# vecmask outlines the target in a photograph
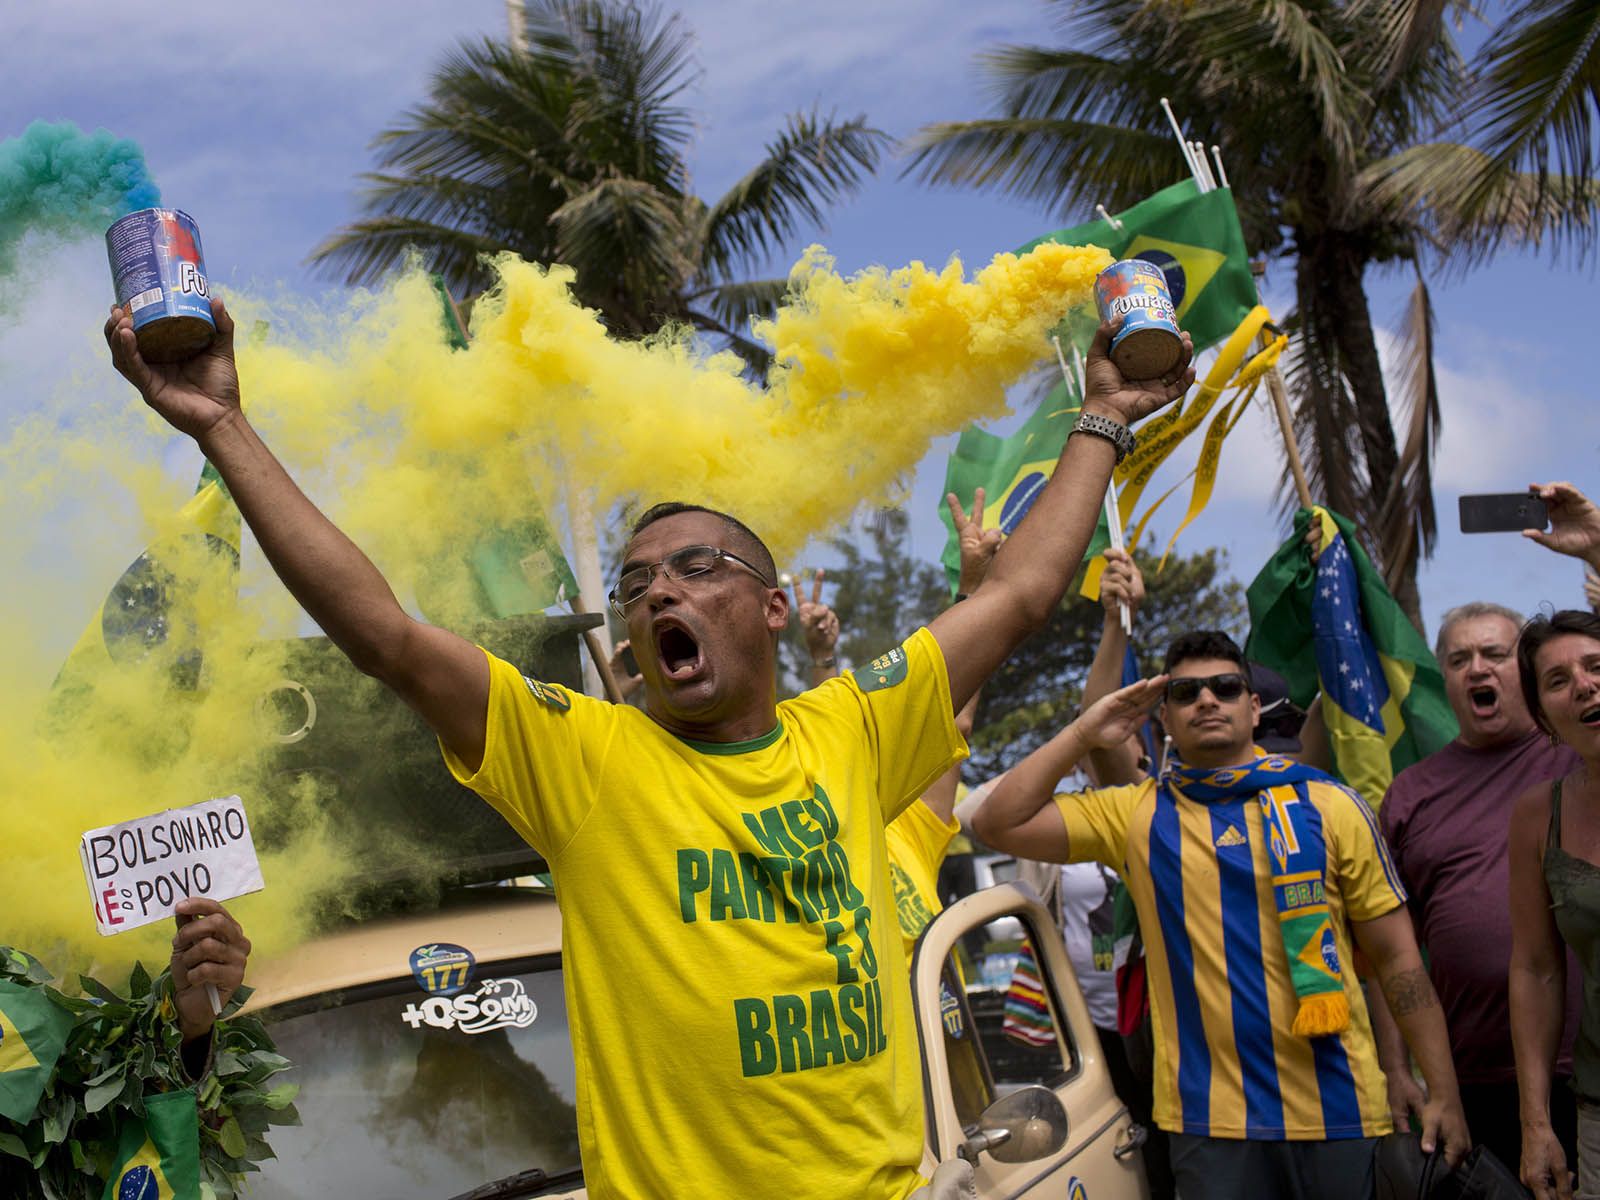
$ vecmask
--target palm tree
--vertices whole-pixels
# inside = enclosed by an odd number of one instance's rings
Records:
[[[912,139],[910,171],[933,183],[991,188],[1038,203],[1068,221],[1098,202],[1120,209],[1174,181],[1176,157],[1159,99],[1167,95],[1209,144],[1220,145],[1248,243],[1257,254],[1293,264],[1297,305],[1289,321],[1297,336],[1289,383],[1295,400],[1297,441],[1315,492],[1370,532],[1378,559],[1397,598],[1420,626],[1416,567],[1437,536],[1430,467],[1441,419],[1432,360],[1433,313],[1422,271],[1423,260],[1456,261],[1471,245],[1436,241],[1440,215],[1379,190],[1384,175],[1425,139],[1456,124],[1471,76],[1451,37],[1447,15],[1465,7],[1454,0],[1162,0],[1060,0],[1062,47],[1003,46],[979,59],[999,113],[994,118],[930,125]],[[1396,430],[1364,284],[1373,268],[1410,268],[1417,276],[1402,336],[1399,389],[1404,430]],[[1520,216],[1522,237],[1550,230],[1564,193],[1539,205],[1502,206],[1500,217]]]
[[[486,257],[508,250],[530,261],[566,264],[575,270],[574,292],[620,337],[650,334],[669,324],[686,324],[739,352],[755,375],[764,372],[768,355],[744,333],[750,316],[770,311],[784,294],[784,279],[743,279],[804,225],[820,225],[825,207],[852,193],[875,167],[888,138],[860,117],[843,121],[813,113],[791,114],[758,163],[721,197],[709,204],[692,193],[687,157],[694,130],[693,114],[679,102],[698,74],[689,31],[677,15],[622,0],[527,0],[524,47],[489,40],[463,45],[447,56],[432,80],[429,98],[375,139],[380,170],[365,177],[364,215],[315,248],[310,259],[357,285],[372,283],[403,263],[414,248],[457,294],[481,291],[494,277]]]

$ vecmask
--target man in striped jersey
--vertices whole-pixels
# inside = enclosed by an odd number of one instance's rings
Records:
[[[1260,709],[1241,650],[1223,633],[1200,632],[1180,636],[1167,653],[1164,674],[1107,696],[1006,776],[973,819],[976,832],[995,848],[1034,859],[1101,862],[1120,872],[1134,899],[1146,945],[1157,1056],[1155,1121],[1172,1134],[1171,1155],[1180,1194],[1189,1200],[1249,1194],[1321,1200],[1371,1195],[1374,1140],[1391,1128],[1385,1085],[1353,960],[1350,933],[1367,956],[1428,1085],[1421,1143],[1456,1162],[1469,1146],[1441,1008],[1421,961],[1400,883],[1370,811],[1359,797],[1320,771],[1260,751],[1251,738]],[[1120,744],[1156,705],[1176,753],[1162,777],[1124,787],[1053,796],[1055,785],[1089,750]]]

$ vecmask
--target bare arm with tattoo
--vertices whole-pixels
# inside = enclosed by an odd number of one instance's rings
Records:
[[[1356,941],[1373,966],[1390,1013],[1403,1034],[1427,1084],[1428,1098],[1422,1110],[1421,1146],[1428,1153],[1441,1143],[1447,1160],[1453,1166],[1468,1151],[1470,1140],[1451,1056],[1443,1011],[1421,959],[1410,915],[1403,906],[1372,920],[1351,922]]]

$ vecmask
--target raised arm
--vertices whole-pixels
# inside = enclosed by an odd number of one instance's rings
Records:
[[[1564,1150],[1552,1127],[1549,1108],[1554,1063],[1558,1052],[1565,1015],[1566,955],[1554,918],[1542,863],[1550,805],[1550,785],[1542,784],[1518,797],[1513,809],[1508,839],[1509,893],[1513,940],[1508,979],[1511,1034],[1515,1056],[1522,1138],[1521,1178],[1540,1200],[1569,1200],[1572,1194]]]
[[[1101,581],[1100,599],[1104,609],[1102,632],[1083,690],[1081,710],[1086,711],[1101,699],[1122,687],[1124,664],[1129,641],[1121,623],[1120,610],[1126,604],[1131,618],[1136,619],[1145,594],[1142,574],[1126,550],[1110,549],[1106,551],[1107,565]],[[1141,752],[1137,726],[1132,736],[1116,747],[1091,750],[1089,757],[1095,780],[1103,787],[1135,783],[1145,774],[1139,767]]]
[[[1111,442],[1096,435],[1070,435],[1051,478],[1021,523],[1000,548],[984,582],[968,599],[943,613],[929,626],[942,650],[949,674],[953,705],[957,710],[1024,638],[1045,625],[1079,567],[1096,523],[1117,455]],[[1191,343],[1185,333],[1183,357],[1174,371],[1160,380],[1126,381],[1107,355],[1116,324],[1106,323],[1098,331],[1088,357],[1083,411],[1128,426],[1181,396],[1193,379]]]
[[[990,847],[1021,857],[1046,861],[1067,862],[1071,848],[1063,821],[1050,803],[1058,783],[1093,749],[1111,747],[1127,740],[1162,697],[1167,677],[1159,676],[1133,684],[1101,699],[1066,728],[999,779],[971,818],[974,831]]]
[[[114,307],[104,329],[114,365],[139,391],[147,404],[181,432],[193,438],[218,472],[277,575],[310,616],[359,669],[385,683],[422,716],[449,749],[468,765],[476,768],[483,754],[489,680],[487,663],[481,651],[456,635],[409,618],[372,562],[312,504],[265,445],[242,413],[233,349],[234,325],[220,299],[212,299],[217,336],[209,349],[178,364],[148,364],[140,355],[129,314]]]

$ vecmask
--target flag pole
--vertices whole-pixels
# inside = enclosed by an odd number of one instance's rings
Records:
[[[1124,550],[1124,542],[1114,478],[1108,481],[1103,503],[1112,548]],[[1074,344],[1074,363],[1076,367],[1077,384],[1081,404],[1085,389],[1084,364],[1079,348]],[[1065,383],[1071,383],[1067,365],[1058,336],[1052,335],[1051,339]],[[1131,637],[1132,631],[1132,621],[1131,612],[1126,602],[1119,602],[1119,617],[1124,634]]]

